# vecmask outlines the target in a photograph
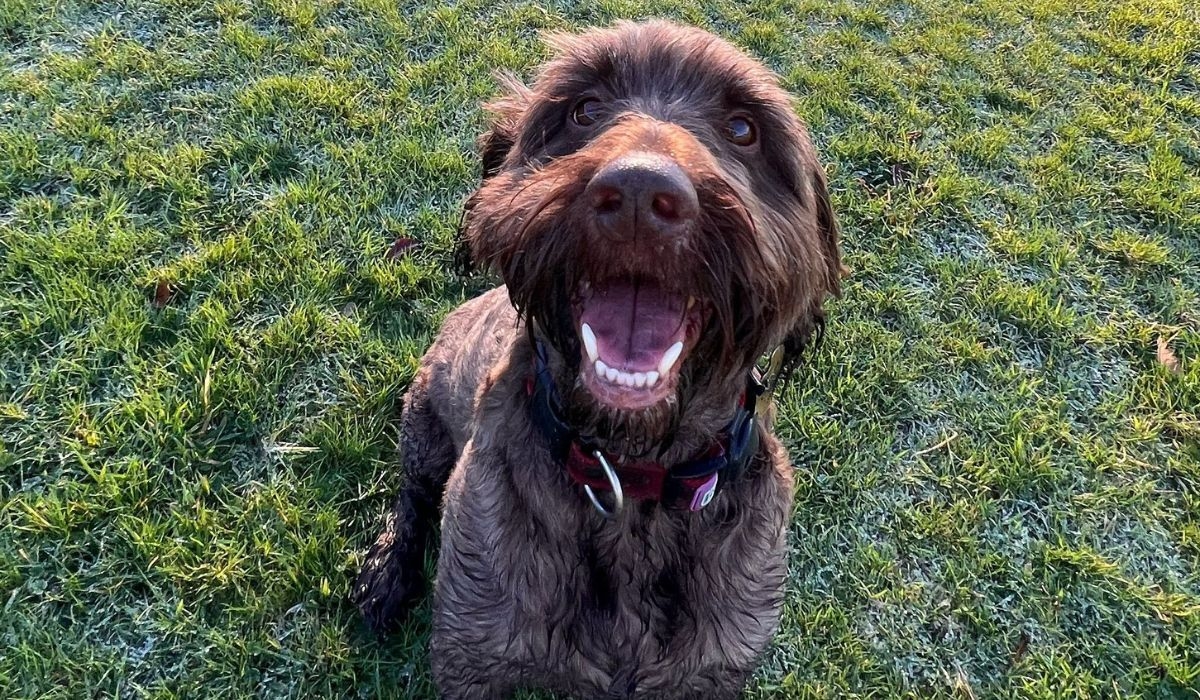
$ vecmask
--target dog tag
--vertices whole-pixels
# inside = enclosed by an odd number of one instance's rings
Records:
[[[698,488],[693,496],[689,509],[690,511],[695,512],[700,510],[710,504],[715,495],[718,481],[718,473],[713,473],[708,481]]]

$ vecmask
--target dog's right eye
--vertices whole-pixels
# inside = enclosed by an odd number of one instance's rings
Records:
[[[732,142],[740,146],[749,146],[755,143],[757,139],[757,133],[753,122],[743,117],[735,117],[730,119],[725,129],[726,137]]]
[[[584,126],[590,126],[599,120],[602,115],[602,103],[598,99],[590,98],[579,101],[576,105],[572,113],[572,119],[577,125]]]

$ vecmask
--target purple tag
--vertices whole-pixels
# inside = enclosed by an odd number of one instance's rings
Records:
[[[696,490],[690,505],[689,510],[693,512],[699,511],[710,503],[714,497],[718,480],[718,474],[714,472],[708,480]]]

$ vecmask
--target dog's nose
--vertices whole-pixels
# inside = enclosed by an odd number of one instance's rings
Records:
[[[632,238],[639,226],[659,233],[672,233],[680,230],[697,217],[699,208],[696,190],[683,170],[672,158],[652,153],[638,153],[617,158],[600,169],[593,177],[586,188],[585,197],[593,208],[598,223],[618,238]]]

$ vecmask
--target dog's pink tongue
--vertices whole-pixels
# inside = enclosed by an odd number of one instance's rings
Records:
[[[632,372],[655,370],[667,349],[680,339],[685,300],[679,296],[668,292],[652,281],[612,280],[592,287],[592,294],[584,303],[580,321],[589,325],[596,337],[599,357],[606,365],[623,371]]]

